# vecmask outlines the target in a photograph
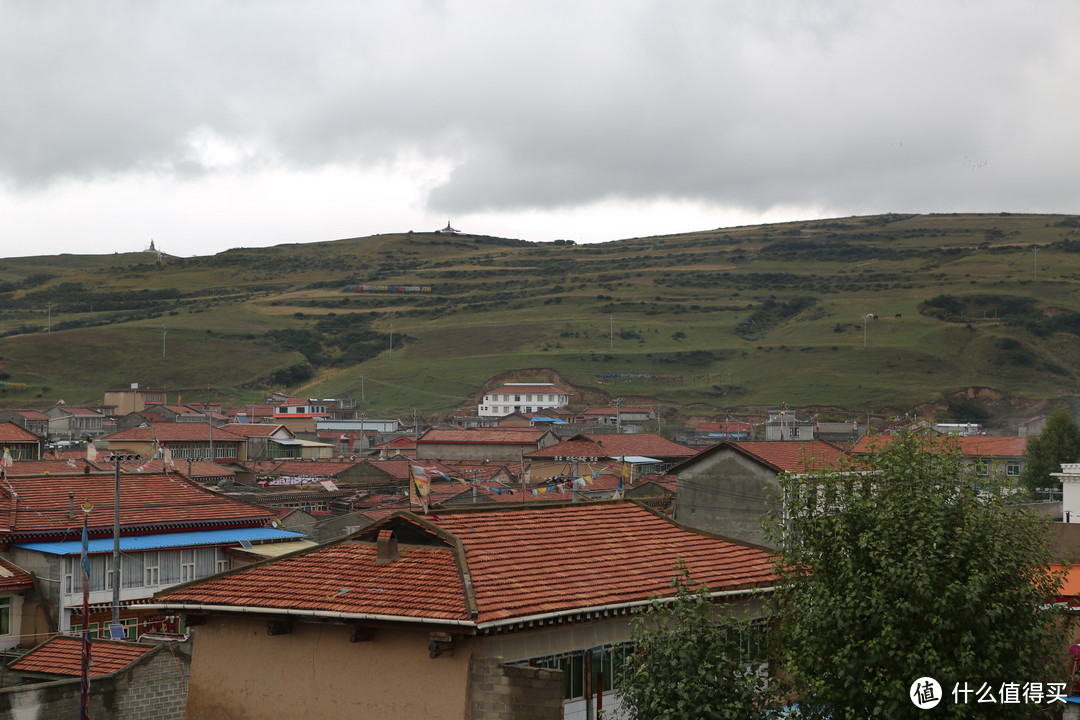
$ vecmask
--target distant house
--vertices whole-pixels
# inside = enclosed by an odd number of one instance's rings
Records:
[[[0,452],[9,451],[13,460],[39,460],[42,456],[43,439],[15,422],[0,422]]]
[[[765,426],[765,441],[806,441],[815,439],[816,423],[814,418],[790,408],[769,409],[768,417]]]
[[[163,403],[167,400],[164,391],[145,388],[140,388],[139,383],[132,383],[129,389],[105,390],[103,405],[112,408],[111,414],[117,416],[144,410],[150,405]]]
[[[699,423],[694,432],[694,439],[707,441],[713,444],[728,440],[748,441],[752,439],[753,425],[748,422],[727,421],[729,422],[707,422]]]
[[[571,394],[552,383],[506,383],[484,394],[478,406],[477,415],[481,418],[498,418],[514,413],[527,413],[536,412],[551,408],[563,408],[569,403]]]
[[[687,525],[752,543],[766,545],[769,541],[761,525],[762,518],[772,512],[778,512],[783,508],[778,476],[783,473],[800,474],[833,467],[850,457],[838,447],[826,442],[814,441],[771,441],[725,442],[707,449],[667,471],[678,479],[674,519]]]
[[[169,449],[175,461],[191,459],[210,459],[217,462],[243,461],[247,459],[247,437],[204,423],[156,423],[149,427],[139,427],[114,433],[103,438],[110,452],[134,453],[149,459],[159,452],[159,446]]]
[[[1040,415],[1024,420],[1018,424],[1017,432],[1018,436],[1028,438],[1040,435],[1045,427],[1048,415]]]
[[[40,411],[25,409],[11,409],[9,410],[0,410],[0,422],[14,422],[34,434],[44,438],[48,437],[49,427],[49,417]]]
[[[498,718],[574,718],[594,715],[601,676],[605,712],[618,712],[617,670],[627,656],[632,612],[658,596],[671,595],[676,562],[683,561],[712,595],[725,597],[743,617],[757,618],[774,585],[773,556],[764,549],[686,529],[641,506],[626,502],[441,510],[436,517],[398,511],[343,540],[169,590],[156,596],[156,607],[167,613],[183,613],[198,632],[191,669],[187,720],[227,717],[303,717],[315,720],[361,717],[494,720]],[[292,673],[281,658],[304,658],[304,673]],[[559,551],[568,541],[583,552]]]
[[[452,430],[433,429],[427,432],[416,441],[416,455],[417,459],[495,461],[520,461],[522,456],[530,452],[557,443],[557,437],[548,430],[526,428],[516,429],[488,429]]]
[[[47,409],[43,412],[49,419],[49,439],[79,439],[100,436],[104,431],[104,425],[105,415],[91,408],[56,405]]]
[[[224,430],[247,439],[246,458],[253,461],[279,459],[294,459],[303,457],[304,442],[297,439],[294,433],[283,425],[267,423],[260,424],[230,423],[220,427]]]
[[[535,480],[564,475],[591,473],[606,467],[614,460],[629,456],[651,459],[649,472],[658,472],[673,464],[681,462],[695,455],[696,451],[686,446],[669,440],[657,434],[647,433],[628,434],[579,434],[555,444],[527,453],[523,458],[529,462],[531,478]]]
[[[1021,475],[1026,462],[1027,437],[970,436],[951,435],[948,442],[953,442],[964,457],[967,464],[979,474],[991,478],[1011,478],[1015,480]],[[862,437],[851,449],[852,455],[871,455],[889,446],[897,437],[892,435],[868,435]]]
[[[618,408],[588,408],[583,411],[582,418],[587,423],[625,427],[634,427],[642,425],[656,417],[654,412],[651,408],[643,407],[622,407]]]

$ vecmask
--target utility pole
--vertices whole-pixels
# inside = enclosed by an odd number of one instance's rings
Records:
[[[863,318],[864,332],[864,349],[868,348],[867,347],[867,323],[868,319],[875,317],[872,313],[866,313]]]
[[[393,342],[393,326],[392,322],[389,326],[389,360],[392,360]]]
[[[167,325],[163,324],[162,327],[162,358],[164,359],[166,356],[166,343]]]
[[[1033,275],[1033,280],[1037,280],[1037,273],[1038,267],[1037,262],[1037,258],[1039,250],[1040,249],[1038,245],[1034,245],[1032,248],[1034,262]]]

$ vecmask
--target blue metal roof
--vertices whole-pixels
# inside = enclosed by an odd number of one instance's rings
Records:
[[[230,544],[242,541],[296,540],[307,536],[299,533],[263,527],[213,530],[121,536],[120,541],[120,551],[153,550],[163,548]],[[15,547],[56,555],[81,555],[81,540],[76,540],[63,541],[18,543]],[[90,538],[87,551],[92,554],[109,552],[113,551],[113,538]]]

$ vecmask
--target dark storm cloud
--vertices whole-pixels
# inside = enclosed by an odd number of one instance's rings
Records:
[[[302,169],[331,163],[365,165],[389,161],[405,153],[454,160],[455,170],[430,198],[431,207],[444,213],[578,205],[605,198],[683,198],[759,210],[783,204],[862,210],[1076,209],[1075,80],[1080,63],[1072,38],[1080,7],[1070,2],[749,2],[562,2],[529,4],[490,2],[113,2],[80,3],[4,3],[0,34],[0,178],[8,187],[40,189],[59,179],[110,177],[138,171],[194,177],[215,171],[194,142],[205,135],[245,148],[242,162],[255,172],[267,163]]]

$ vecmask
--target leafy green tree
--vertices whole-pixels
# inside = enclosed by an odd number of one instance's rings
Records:
[[[1080,456],[1080,428],[1065,405],[1058,404],[1047,419],[1044,429],[1040,435],[1028,441],[1025,466],[1021,476],[1022,483],[1029,489],[1056,485],[1057,481],[1049,473],[1060,472],[1062,463],[1076,462]]]
[[[1053,682],[1065,680],[1054,662],[1064,650],[1061,616],[1049,606],[1062,581],[1046,568],[1052,561],[1046,518],[1007,501],[1008,492],[988,489],[967,467],[956,443],[944,438],[909,435],[900,438],[865,464],[781,479],[785,510],[771,522],[780,550],[778,601],[780,664],[794,686],[802,717],[845,719],[927,717],[909,695],[913,682],[927,676],[940,682],[943,697],[932,713],[937,717],[1030,717],[1049,709],[1046,704],[977,704],[974,693],[954,703],[953,688],[978,690],[985,682],[997,698],[1004,683]]]
[[[678,590],[673,600],[655,599],[644,613],[636,618],[631,626],[635,651],[623,666],[619,678],[623,715],[634,720],[749,720],[766,717],[772,700],[772,693],[762,671],[765,659],[763,626],[735,616],[728,608],[712,601],[706,585],[694,583],[686,566],[679,563],[673,585]]]

